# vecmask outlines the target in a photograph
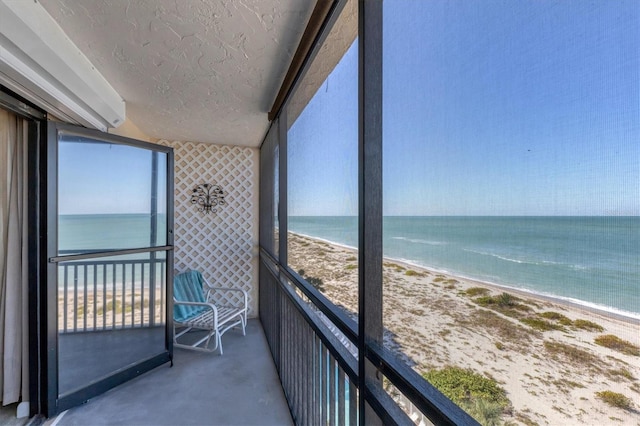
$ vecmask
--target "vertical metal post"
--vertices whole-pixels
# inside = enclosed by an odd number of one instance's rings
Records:
[[[359,422],[357,420],[358,408],[357,389],[353,381],[349,378],[349,425],[355,425]]]
[[[102,321],[103,325],[102,329],[104,330],[106,329],[107,319],[107,264],[104,264],[102,268],[103,272],[103,280],[102,278],[103,285],[103,289],[102,310]]]
[[[113,266],[112,271],[112,293],[111,297],[112,301],[112,329],[115,329],[116,323],[116,303],[117,297],[116,290],[117,292],[116,285],[116,276],[117,270],[115,262],[112,266]]]
[[[315,333],[313,336],[313,351],[312,384],[313,388],[312,399],[313,406],[311,424],[319,424],[319,405],[321,402],[319,387],[320,379],[319,373],[320,369],[319,355],[320,353],[320,340]]]
[[[287,216],[288,214],[287,202],[288,204],[287,189],[288,181],[287,183],[288,152],[287,147],[288,143],[287,136],[287,114],[284,112],[280,114],[278,135],[279,143],[279,201],[278,210],[279,232],[279,261],[281,265],[288,265],[288,259],[287,240],[288,224]]]
[[[360,389],[360,425],[379,423],[379,418],[366,402],[368,397],[367,384],[379,381],[375,368],[367,361],[366,352],[367,345],[374,342],[381,343],[383,330],[382,317],[382,161],[382,0],[359,0],[358,20],[359,48],[359,250],[359,336],[358,340]]]
[[[141,296],[140,295],[141,304],[140,311],[141,321],[140,325],[143,326],[145,325],[144,313],[145,295],[144,291],[145,287],[145,266],[144,262],[141,262],[140,267],[141,265],[141,280],[140,278]]]
[[[42,384],[46,377],[46,341],[42,341],[48,335],[41,332],[41,323],[40,319],[41,308],[46,308],[46,300],[42,291],[41,283],[46,275],[46,268],[42,262],[47,260],[42,255],[46,250],[47,243],[44,230],[46,230],[46,215],[40,214],[46,205],[46,171],[45,167],[46,161],[41,160],[46,151],[39,142],[42,136],[40,123],[29,120],[28,125],[28,165],[27,169],[28,219],[29,230],[28,235],[29,295],[28,299],[29,327],[28,339],[29,355],[29,384],[30,416],[46,411],[46,396],[42,393],[46,386]]]
[[[83,331],[87,331],[87,317],[88,305],[87,301],[88,295],[88,268],[86,264],[83,267],[83,280],[84,284],[83,303]]]
[[[131,319],[131,325],[133,328],[136,324],[135,323],[135,290],[136,262],[134,261],[132,262],[131,263],[131,314],[132,312]]]
[[[337,367],[339,368],[338,375],[338,404],[337,408],[338,412],[338,425],[345,425],[345,374],[343,368]]]
[[[57,349],[59,332],[57,314],[59,309],[58,304],[59,289],[58,272],[59,265],[48,262],[48,259],[58,254],[58,201],[57,197],[58,185],[57,179],[58,163],[58,133],[55,125],[47,123],[46,132],[46,158],[43,167],[46,174],[46,190],[43,201],[46,206],[41,212],[45,229],[41,230],[46,232],[45,240],[46,248],[46,256],[43,260],[46,264],[46,275],[42,283],[41,301],[45,306],[41,311],[40,321],[45,325],[41,329],[46,334],[46,353],[42,357],[46,365],[43,371],[47,377],[43,397],[47,397],[45,407],[47,418],[57,413],[56,403],[58,395],[58,353]],[[65,276],[64,300],[65,316],[67,307],[67,276]],[[67,316],[64,320],[64,330],[67,330]],[[65,274],[68,267],[64,264]]]
[[[321,424],[326,426],[329,415],[327,411],[327,407],[329,403],[327,395],[328,395],[328,355],[329,353],[323,343],[321,353],[321,392],[322,396],[321,401]]]
[[[153,150],[151,161],[151,197],[150,244],[151,247],[157,245],[157,229],[158,179],[158,153]],[[149,271],[150,282],[149,297],[150,301],[149,312],[153,312],[154,314],[150,316],[150,327],[155,326],[155,307],[156,267],[156,253],[154,252],[149,253],[150,259],[150,273]],[[173,244],[166,240],[166,244]],[[167,239],[169,236],[167,232]]]
[[[125,316],[126,308],[125,310],[126,300],[126,276],[127,266],[124,262],[122,265],[122,279],[121,283],[122,289],[121,315],[121,327],[124,328],[125,324]]]
[[[336,386],[336,375],[337,367],[336,362],[333,355],[329,355],[329,388],[330,386],[329,395],[329,417],[330,415],[329,424],[331,426],[336,426],[336,407],[337,403]]]
[[[312,393],[313,389],[312,384],[313,383],[312,376],[312,370],[313,364],[312,360],[313,348],[313,338],[314,334],[312,330],[303,318],[300,320],[304,322],[304,378],[304,388],[305,394],[304,398],[305,414],[305,424],[312,424],[312,419],[311,415],[313,404],[313,398]]]
[[[67,315],[68,309],[68,265],[61,265],[64,269],[64,287],[63,292],[64,290],[63,303],[63,326],[62,328],[66,333],[68,325],[68,313]]]
[[[97,277],[97,271],[98,267],[97,265],[93,265],[93,318],[93,330],[97,332]]]
[[[77,331],[78,315],[78,265],[73,264],[73,275],[74,279],[73,284],[73,292],[74,296],[73,307],[73,331],[75,332]]]
[[[164,266],[161,270],[162,282],[165,288],[161,290],[161,304],[164,308],[164,316],[163,321],[165,328],[165,337],[169,355],[173,360],[173,322],[172,307],[169,301],[173,300],[173,283],[174,261],[174,250],[165,252]],[[166,244],[174,247],[174,180],[174,152],[172,150],[166,153],[166,190],[167,194],[166,199]],[[155,283],[152,278],[151,285],[155,290]],[[153,299],[155,304],[155,293],[150,293],[150,298],[153,294]]]

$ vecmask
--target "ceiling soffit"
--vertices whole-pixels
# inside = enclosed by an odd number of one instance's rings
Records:
[[[147,135],[154,138],[236,145],[259,146],[268,126],[267,113],[275,97],[314,6],[313,0],[84,0],[39,0],[72,40],[125,100],[128,118]]]

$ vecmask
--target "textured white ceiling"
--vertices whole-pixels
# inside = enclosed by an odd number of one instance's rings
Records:
[[[236,145],[259,146],[268,125],[267,115],[315,4],[313,0],[39,0],[70,38],[125,100],[127,117],[146,134],[154,138]]]

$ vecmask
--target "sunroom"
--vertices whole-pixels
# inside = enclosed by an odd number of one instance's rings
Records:
[[[640,199],[639,6],[633,2],[514,2],[318,0],[172,0],[138,1],[0,0],[0,159],[3,166],[0,331],[2,404],[26,423],[73,424],[594,424],[639,422],[640,366]],[[207,353],[174,347],[174,277],[195,269],[216,286],[244,290],[248,306],[247,336],[233,328],[223,335],[224,352]]]

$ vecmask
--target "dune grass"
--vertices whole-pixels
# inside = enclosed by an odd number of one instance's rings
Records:
[[[545,341],[544,344],[545,349],[549,354],[557,359],[561,358],[574,364],[574,366],[585,367],[593,367],[598,368],[602,361],[595,355],[585,350],[572,345],[555,342]]]
[[[632,409],[633,405],[632,400],[626,396],[622,394],[612,391],[606,390],[604,391],[596,392],[596,396],[604,402],[613,407],[620,408],[626,410]]]
[[[564,328],[561,325],[552,323],[543,319],[538,318],[534,317],[527,317],[525,318],[521,318],[520,321],[525,324],[537,330],[542,331],[560,330]]]
[[[614,335],[602,335],[595,338],[595,343],[601,346],[606,347],[625,354],[635,356],[640,356],[640,347],[633,344]]]
[[[470,297],[480,296],[484,296],[488,294],[489,292],[490,291],[486,288],[480,287],[471,287],[465,291],[465,294]]]
[[[601,332],[605,329],[602,326],[594,322],[582,319],[577,319],[571,324],[576,328],[585,330],[590,331],[594,331]]]

